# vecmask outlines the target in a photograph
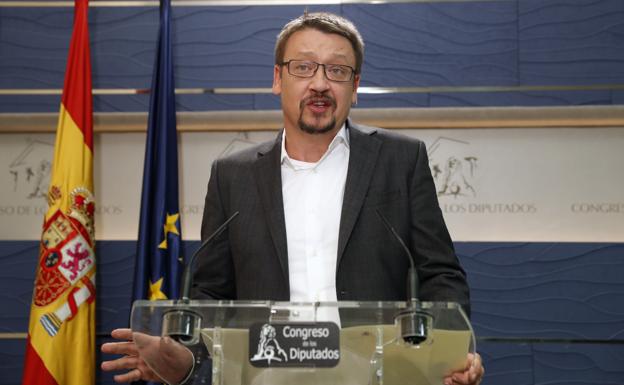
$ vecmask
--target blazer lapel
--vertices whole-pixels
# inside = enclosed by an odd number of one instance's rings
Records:
[[[369,127],[359,126],[347,121],[349,129],[349,134],[350,150],[348,170],[343,201],[339,234],[337,265],[339,265],[348,241],[364,201],[375,167],[381,145],[380,141],[374,137],[376,129]]]
[[[288,261],[285,222],[282,191],[280,159],[281,153],[281,142],[282,134],[280,133],[273,145],[269,145],[265,148],[258,151],[258,158],[254,164],[256,172],[256,181],[262,205],[267,219],[267,223],[282,269],[286,282],[289,281]]]

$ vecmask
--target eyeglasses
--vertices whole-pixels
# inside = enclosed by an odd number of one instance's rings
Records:
[[[287,66],[289,74],[298,77],[305,78],[309,78],[314,76],[320,66],[323,66],[324,73],[328,80],[339,82],[347,82],[352,80],[356,69],[346,65],[332,64],[321,64],[313,61],[295,60],[290,60],[290,61],[279,63],[283,66]]]

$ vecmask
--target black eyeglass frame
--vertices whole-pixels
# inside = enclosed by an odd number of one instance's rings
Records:
[[[356,69],[348,65],[338,64],[324,64],[316,62],[309,60],[305,60],[291,59],[291,60],[279,63],[280,66],[286,66],[289,74],[296,77],[303,78],[311,78],[315,76],[320,66],[322,66],[325,77],[329,80],[335,82],[344,83],[349,82],[353,80],[356,73]],[[298,62],[315,64],[316,67],[310,76],[304,76],[292,73],[290,69],[290,62]],[[331,79],[327,72],[327,66],[345,67],[351,70],[349,79],[343,80],[339,80]]]

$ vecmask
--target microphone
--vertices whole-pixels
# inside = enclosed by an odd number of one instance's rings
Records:
[[[226,229],[230,222],[234,219],[240,214],[236,211],[204,241],[202,243],[189,260],[183,272],[182,281],[182,285],[180,297],[180,300],[187,304],[190,299],[190,293],[193,280],[191,270],[194,264],[195,260],[199,253],[201,251]]]
[[[408,298],[406,310],[398,314],[395,318],[395,323],[399,323],[401,337],[403,341],[411,345],[418,345],[427,339],[428,331],[432,321],[431,315],[422,310],[420,304],[418,297],[419,283],[418,274],[415,265],[415,259],[403,240],[394,228],[378,209],[375,211],[393,237],[398,242],[405,252],[410,264],[407,280],[408,288]]]
[[[199,343],[199,332],[201,325],[202,318],[200,314],[194,311],[187,309],[178,309],[166,312],[163,317],[162,335],[171,337],[184,345],[190,346]],[[203,250],[226,229],[230,222],[240,214],[237,211],[232,215],[209,236],[205,239],[191,257],[185,267],[183,272],[180,298],[175,302],[178,304],[188,304],[190,301],[190,293],[193,279],[191,270],[198,255]]]

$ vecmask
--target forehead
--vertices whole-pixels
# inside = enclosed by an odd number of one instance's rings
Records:
[[[316,60],[322,62],[329,60],[339,61],[348,64],[355,64],[355,54],[352,45],[348,39],[340,35],[332,33],[327,33],[311,28],[306,28],[292,34],[287,41],[284,52],[284,60],[299,59],[303,59]]]

